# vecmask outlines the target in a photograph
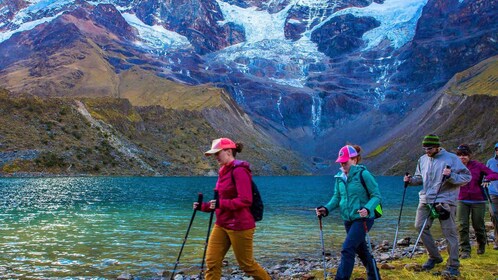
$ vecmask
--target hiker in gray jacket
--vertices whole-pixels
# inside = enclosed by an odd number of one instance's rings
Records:
[[[442,232],[447,241],[449,257],[447,261],[446,268],[441,274],[448,276],[456,276],[460,275],[459,268],[459,251],[458,234],[456,220],[456,210],[459,191],[459,187],[467,183],[471,180],[471,173],[456,155],[443,149],[438,136],[431,134],[424,137],[422,144],[425,154],[419,158],[414,176],[405,176],[404,181],[413,186],[419,185],[423,184],[423,188],[419,193],[419,204],[417,210],[415,222],[415,226],[419,232],[422,230],[423,223],[427,219],[426,225],[422,232],[421,239],[429,254],[429,260],[421,266],[425,270],[430,270],[434,268],[436,264],[441,263],[443,260],[431,234],[430,230],[433,221],[436,217],[431,217],[431,211],[433,207],[436,211],[441,225]]]

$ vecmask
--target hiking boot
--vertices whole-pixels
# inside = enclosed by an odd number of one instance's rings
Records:
[[[430,258],[422,265],[422,269],[425,270],[430,270],[434,268],[436,264],[443,262],[443,260],[440,256],[440,258]]]
[[[485,250],[485,245],[478,244],[480,245],[478,245],[477,254],[484,254]]]
[[[467,259],[471,257],[471,254],[468,252],[461,252],[460,254],[460,258],[463,259]]]
[[[447,267],[446,269],[441,272],[441,275],[445,277],[453,277],[460,276],[460,272],[459,272],[458,268],[451,267]]]

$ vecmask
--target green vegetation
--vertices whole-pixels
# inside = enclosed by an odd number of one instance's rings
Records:
[[[368,154],[365,158],[367,159],[373,157],[375,157],[381,154],[388,149],[394,144],[394,142],[390,142],[380,147]]]
[[[412,259],[404,258],[399,260],[395,260],[388,263],[394,269],[380,269],[382,279],[397,280],[436,280],[445,279],[438,275],[434,275],[433,273],[441,272],[445,267],[444,262],[438,265],[432,270],[428,272],[418,271],[409,268],[417,265],[421,266],[427,259],[427,255],[423,255],[419,256],[416,256]],[[481,280],[494,280],[498,279],[498,266],[496,262],[498,259],[498,250],[493,250],[492,246],[488,246],[486,253],[482,255],[473,255],[472,258],[460,260],[461,264],[460,270],[461,276],[454,279]],[[357,266],[354,270],[352,279],[366,279],[365,267],[361,266]],[[316,279],[323,279],[323,270],[319,271],[313,271],[312,275],[315,275]],[[447,259],[448,255],[445,250],[442,254],[444,259]],[[379,263],[379,267],[383,266]],[[331,273],[335,273],[334,269]]]
[[[25,162],[17,159],[5,165],[2,168],[2,172],[5,173],[16,173],[23,170],[25,165]]]
[[[485,60],[471,68],[456,74],[452,80],[451,84],[446,88],[445,93],[449,94],[473,96],[474,95],[485,95],[498,96],[498,55]]]
[[[66,98],[43,98],[28,96],[9,96],[8,91],[0,91],[0,154],[10,154],[10,159],[0,165],[0,177],[14,174],[57,175],[141,175],[145,176],[158,175],[203,175],[217,171],[219,167],[214,159],[203,156],[204,151],[209,148],[211,140],[223,136],[229,137],[246,144],[241,158],[252,163],[255,174],[304,174],[300,161],[289,151],[282,149],[275,151],[271,144],[260,136],[255,136],[253,130],[249,130],[245,123],[233,121],[229,124],[230,131],[215,129],[204,114],[215,120],[221,119],[217,114],[225,119],[233,113],[223,108],[210,108],[207,114],[200,110],[170,109],[158,106],[134,107],[127,99],[104,97],[79,99],[93,118],[89,120],[80,113],[75,99]],[[12,156],[18,152],[31,153],[31,157],[27,159]],[[282,162],[291,167],[287,170],[281,167]]]
[[[39,157],[34,160],[35,163],[38,167],[43,168],[63,167],[67,165],[65,163],[63,158],[51,152],[42,152]]]
[[[141,168],[135,163],[124,162],[120,160],[119,155],[100,132],[89,124],[87,120],[76,111],[74,100],[62,98],[49,98],[45,99],[29,96],[19,96],[13,97],[6,91],[0,91],[0,147],[0,152],[11,156],[10,161],[4,162],[0,169],[0,175],[6,175],[18,173],[25,174],[55,174],[78,175],[82,174],[95,175],[128,174],[142,174]],[[31,155],[27,158],[17,158],[12,155],[27,153]]]

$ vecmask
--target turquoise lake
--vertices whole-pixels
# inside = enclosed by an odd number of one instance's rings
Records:
[[[91,278],[114,279],[122,273],[127,272],[139,277],[155,277],[163,271],[172,269],[176,260],[192,214],[192,202],[196,200],[199,192],[204,193],[204,200],[212,199],[216,177],[61,177],[55,178],[0,178],[0,274],[12,278]],[[327,203],[332,194],[332,176],[315,177],[255,177],[265,204],[264,220],[258,222],[255,238],[255,258],[265,266],[295,258],[321,258],[318,220],[314,213],[314,207]],[[393,240],[403,193],[402,177],[385,177],[379,176],[378,180],[383,198],[384,216],[376,221],[370,236],[374,243]],[[178,269],[195,269],[200,266],[208,225],[209,213],[197,212]],[[336,211],[323,220],[326,251],[337,255],[344,238],[344,228]],[[420,187],[409,187],[407,191],[398,238],[416,235],[413,224]],[[233,256],[230,252],[226,260],[234,264]]]

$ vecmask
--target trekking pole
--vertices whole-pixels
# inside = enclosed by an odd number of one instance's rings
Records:
[[[185,245],[194,219],[197,211],[201,209],[201,204],[203,200],[203,194],[201,193],[199,193],[197,202],[198,204],[194,210],[187,229],[184,239],[174,266],[171,276],[170,280],[173,280],[177,266],[179,263],[181,255]]]
[[[397,238],[400,224],[403,207],[405,198],[406,190],[408,186],[408,182],[405,182],[404,184],[404,188],[401,205],[399,215],[394,238],[393,245],[390,257],[393,258],[397,241]],[[405,176],[407,176],[410,174],[407,172],[406,171]]]
[[[203,274],[204,270],[204,266],[207,248],[209,240],[210,233],[213,219],[213,216],[215,212],[215,210],[218,206],[218,197],[219,195],[217,190],[215,190],[214,193],[214,200],[216,200],[216,204],[215,208],[210,214],[208,228],[203,255],[201,264],[201,268],[199,276],[199,279],[205,279],[203,278],[204,276]]]
[[[374,255],[373,256],[373,251],[369,234],[368,233],[368,228],[366,223],[366,219],[363,219],[363,223],[365,231],[366,238],[368,246],[372,259],[372,263],[375,275],[375,279],[378,280],[379,280],[379,276]]]
[[[322,253],[322,257],[324,274],[324,279],[327,279],[326,265],[325,254],[325,250],[323,233],[322,218],[323,216],[320,214],[319,216],[318,214],[320,233],[320,237]]]
[[[491,199],[487,185],[486,187],[483,187],[485,193],[488,200],[490,204],[490,207],[493,213],[492,212],[492,216],[498,221],[498,212],[497,212],[495,207]]]
[[[431,210],[432,212],[431,206],[429,206],[430,210],[428,215],[424,221],[417,238],[412,251],[410,254],[409,258],[412,258],[416,249],[418,243],[420,239],[428,220],[431,216]],[[447,176],[443,176],[438,190],[435,197],[434,202],[435,203],[439,194],[443,184],[447,178]],[[446,168],[450,169],[451,168],[448,164],[446,167]]]

